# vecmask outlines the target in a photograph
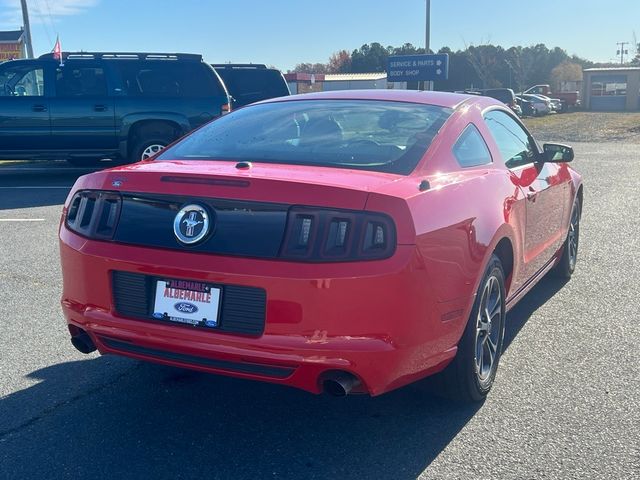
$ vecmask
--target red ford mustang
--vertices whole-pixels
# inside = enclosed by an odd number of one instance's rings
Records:
[[[85,353],[95,350],[210,372],[290,385],[312,392],[380,394],[441,371],[445,392],[465,401],[483,400],[492,386],[501,352],[507,311],[550,270],[568,278],[575,268],[583,193],[580,176],[566,164],[574,158],[572,148],[556,144],[539,145],[505,106],[487,97],[406,91],[348,91],[296,96],[268,101],[244,108],[212,122],[174,144],[153,159],[84,176],[77,181],[65,203],[60,230],[61,257],[64,279],[62,305],[74,346]]]

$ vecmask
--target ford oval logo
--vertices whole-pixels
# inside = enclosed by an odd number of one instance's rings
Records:
[[[192,314],[198,312],[198,308],[196,305],[186,302],[179,302],[174,305],[175,310],[179,311],[177,312]]]

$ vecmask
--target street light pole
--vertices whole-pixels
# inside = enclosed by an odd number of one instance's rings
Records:
[[[425,54],[429,54],[430,46],[430,0],[426,0],[426,18],[425,41]]]
[[[426,0],[426,12],[425,35],[425,54],[429,54],[430,50],[430,0]],[[432,81],[424,81],[424,90],[432,90]]]
[[[27,5],[26,0],[21,0],[22,13],[23,19],[24,30],[24,34],[26,38],[26,42],[27,58],[34,58],[30,26]]]
[[[427,2],[427,12],[426,25],[424,43],[424,49],[425,49],[424,53],[429,54],[429,43],[430,38],[429,37],[431,33],[431,0],[426,0]]]

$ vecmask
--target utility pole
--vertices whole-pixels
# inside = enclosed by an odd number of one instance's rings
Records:
[[[28,12],[26,0],[21,0],[22,14],[23,18],[24,30],[24,34],[26,38],[26,42],[27,58],[34,58],[32,40]]]
[[[430,47],[430,0],[426,0],[426,9],[425,44],[425,54],[429,55]],[[424,81],[424,90],[432,90],[432,81]]]
[[[425,53],[429,55],[430,45],[430,0],[426,0],[426,18],[425,41]]]
[[[625,51],[624,46],[630,43],[628,42],[617,42],[616,45],[620,46],[620,48],[617,53],[620,54],[620,63],[623,64],[624,62],[624,55],[627,54],[628,54],[628,50],[626,50]]]

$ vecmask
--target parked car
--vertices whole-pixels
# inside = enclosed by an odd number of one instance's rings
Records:
[[[522,112],[516,101],[516,96],[512,89],[508,88],[494,88],[488,89],[480,90],[481,94],[489,97],[494,98],[502,102],[514,111],[517,115],[521,116]]]
[[[516,101],[520,107],[523,117],[536,116],[536,110],[532,102],[524,99],[520,97],[516,97]]]
[[[127,161],[136,161],[153,155],[170,143],[193,129],[229,110],[229,99],[224,86],[212,67],[203,62],[201,55],[183,54],[119,53],[80,53],[63,53],[63,64],[48,54],[33,60],[14,60],[0,64],[0,154],[0,158],[20,158],[65,159],[75,164],[90,164],[102,158],[115,158]]]
[[[282,73],[278,70],[273,68],[268,68],[263,64],[214,64],[212,65],[223,81],[231,98],[233,108],[241,107],[259,101],[284,96],[290,95],[290,91]]]
[[[562,110],[562,103],[560,99],[555,98],[551,98],[545,95],[537,94],[536,95],[537,97],[543,100],[548,103],[550,107],[550,111],[553,112],[560,113]]]
[[[523,92],[527,94],[538,94],[556,98],[561,102],[560,112],[565,112],[580,106],[580,92],[576,90],[574,91],[552,91],[550,85],[546,84],[539,84],[531,87]]]
[[[548,99],[543,98],[537,95],[527,94],[520,94],[519,97],[528,101],[531,102],[536,112],[535,114],[536,116],[549,114],[552,110],[551,103]]]
[[[503,346],[506,314],[549,270],[569,278],[576,266],[583,193],[581,177],[567,165],[574,158],[571,147],[549,143],[541,147],[507,106],[487,97],[401,90],[329,91],[270,100],[238,109],[202,127],[149,160],[80,177],[65,202],[59,234],[63,280],[62,307],[74,345],[82,352],[100,351],[214,373],[290,385],[315,393],[342,395],[352,392],[378,395],[440,371],[447,394],[462,400],[481,401],[492,387]]]

